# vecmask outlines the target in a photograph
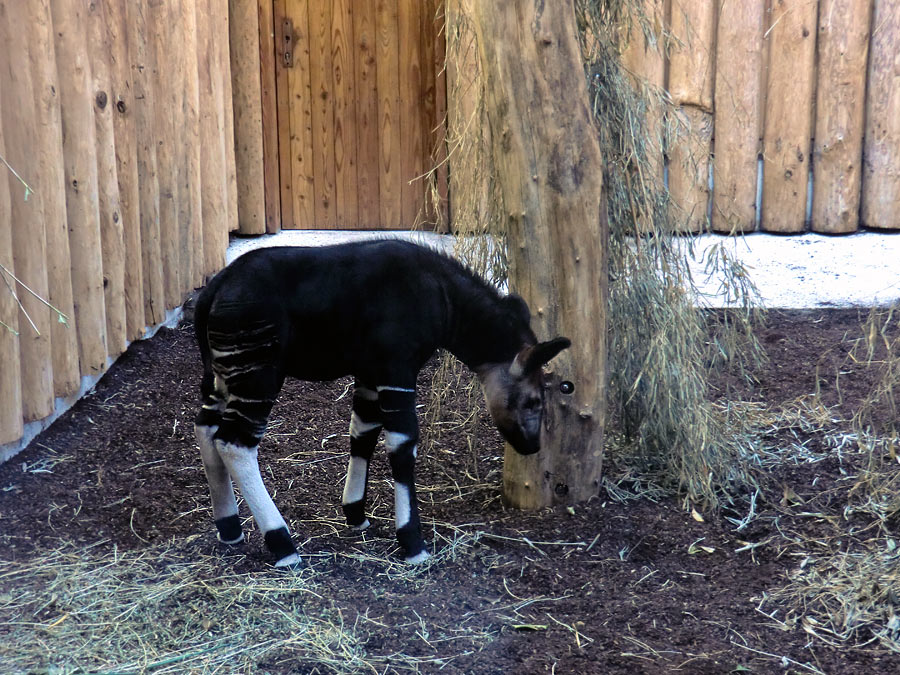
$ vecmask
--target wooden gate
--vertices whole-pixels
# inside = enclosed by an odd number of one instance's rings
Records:
[[[276,117],[264,117],[263,126],[277,124],[277,134],[264,128],[264,135],[277,141],[282,228],[304,229],[408,229],[417,224],[433,230],[437,222],[445,223],[426,194],[442,194],[440,210],[446,206],[446,170],[426,178],[424,174],[443,160],[446,93],[443,72],[444,48],[443,21],[439,0],[273,0]],[[271,170],[271,151],[266,162]]]

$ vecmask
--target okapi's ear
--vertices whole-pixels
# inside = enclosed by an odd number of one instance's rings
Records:
[[[510,367],[510,374],[514,377],[520,377],[538,370],[565,349],[571,346],[571,341],[564,337],[559,337],[552,340],[540,343],[522,350],[516,357]]]
[[[528,373],[539,369],[555,357],[563,350],[571,346],[571,342],[568,338],[562,337],[558,337],[548,341],[539,343],[532,348],[525,361],[524,366],[524,371]]]

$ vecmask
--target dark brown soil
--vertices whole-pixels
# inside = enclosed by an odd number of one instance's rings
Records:
[[[833,647],[811,638],[799,625],[784,630],[757,610],[764,592],[781,583],[799,562],[776,544],[736,553],[745,541],[762,542],[790,519],[775,498],[762,499],[759,519],[739,534],[721,513],[695,519],[677,496],[614,501],[606,491],[589,503],[528,513],[505,509],[500,500],[502,442],[482,414],[473,440],[466,430],[445,429],[420,456],[418,472],[424,528],[434,547],[443,551],[460,535],[476,534],[413,581],[388,575],[356,552],[396,556],[391,529],[392,495],[386,461],[376,462],[370,488],[375,524],[365,537],[348,535],[339,525],[349,413],[348,380],[321,384],[287,383],[260,451],[265,479],[315,570],[318,589],[366,639],[366,650],[374,654],[459,655],[443,666],[443,672],[490,673],[690,673],[769,672],[900,673],[900,656],[872,644],[864,648]],[[215,542],[205,482],[191,427],[198,403],[199,357],[189,324],[133,345],[89,395],[0,470],[0,558],[26,560],[67,542],[134,549],[202,533],[194,542],[198,553],[230,554],[236,571],[263,570],[269,563],[255,530],[234,556]],[[756,387],[744,387],[742,396],[776,405],[820,389],[824,401],[847,417],[874,384],[870,372],[847,365],[847,354],[865,316],[854,310],[772,313],[760,336],[770,360]],[[826,460],[787,467],[772,482],[789,487],[798,498],[813,503],[839,476],[842,464]],[[441,639],[462,628],[483,631],[484,640],[457,645]],[[273,658],[259,669],[291,673],[291,664]],[[448,418],[466,403],[461,394],[444,402]],[[420,381],[420,399],[431,382],[427,371]],[[834,378],[843,367],[840,396]],[[610,476],[622,468],[609,461]],[[697,541],[711,550],[697,552]]]

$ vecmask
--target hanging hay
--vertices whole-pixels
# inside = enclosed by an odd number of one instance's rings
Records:
[[[667,139],[677,128],[667,131],[661,124],[651,131],[647,119],[661,119],[670,107],[664,93],[634,81],[619,65],[621,49],[631,34],[656,30],[635,0],[578,0],[576,11],[592,105],[604,158],[609,224],[609,348],[610,364],[608,452],[614,460],[652,472],[661,483],[680,490],[690,502],[715,507],[724,496],[743,492],[755,483],[740,444],[741,428],[708,401],[708,381],[710,370],[733,366],[747,376],[762,358],[751,328],[758,315],[755,289],[741,265],[726,255],[725,247],[713,247],[706,260],[707,270],[723,279],[721,295],[732,309],[729,313],[704,313],[688,265],[693,255],[690,239],[675,236],[684,229],[669,207],[660,164]],[[448,124],[452,229],[458,236],[458,256],[498,286],[506,283],[507,258],[502,203],[496,181],[475,35],[465,11],[465,3],[450,3],[447,10]],[[664,45],[667,35],[655,36],[653,43]]]

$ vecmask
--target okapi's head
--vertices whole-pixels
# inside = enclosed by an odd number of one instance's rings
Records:
[[[552,340],[523,347],[510,363],[496,364],[479,372],[489,411],[494,422],[504,439],[521,455],[534,454],[540,450],[540,438],[544,405],[543,366],[571,344],[570,339],[558,337]]]

